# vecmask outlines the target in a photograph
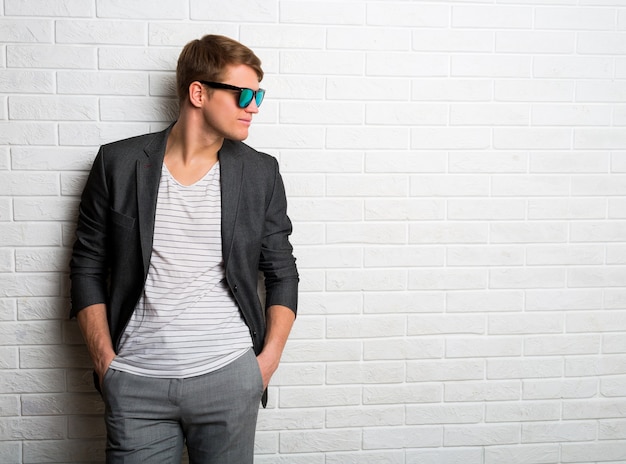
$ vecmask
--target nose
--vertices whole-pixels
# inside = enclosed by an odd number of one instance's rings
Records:
[[[245,109],[246,112],[253,114],[255,114],[259,112],[259,108],[257,104],[256,105],[256,100],[254,97],[251,102]]]

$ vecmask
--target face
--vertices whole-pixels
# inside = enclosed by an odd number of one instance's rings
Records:
[[[234,91],[222,89],[210,89],[204,86],[203,92],[207,95],[211,93],[210,97],[206,98],[202,106],[204,119],[207,130],[220,137],[240,141],[245,140],[248,136],[248,132],[254,114],[258,113],[258,108],[254,100],[245,108],[239,108],[237,103],[238,93]],[[256,90],[260,87],[257,76],[253,69],[245,65],[232,65],[227,67],[224,77],[219,82],[239,87],[250,88]]]

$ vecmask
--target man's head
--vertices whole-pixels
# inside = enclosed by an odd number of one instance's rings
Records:
[[[208,81],[221,82],[229,66],[245,65],[249,67],[256,73],[259,83],[263,77],[263,72],[260,59],[249,48],[230,38],[218,35],[207,35],[199,39],[189,42],[184,48],[179,56],[176,73],[178,98],[181,103],[187,98],[190,84],[195,81]]]

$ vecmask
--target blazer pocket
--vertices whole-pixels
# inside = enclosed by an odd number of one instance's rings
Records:
[[[134,228],[135,218],[125,215],[114,210],[110,208],[110,215],[111,223],[116,226],[119,226],[126,229],[130,230]]]

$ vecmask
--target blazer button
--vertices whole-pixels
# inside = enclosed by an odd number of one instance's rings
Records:
[[[237,293],[236,292],[238,291],[238,287],[239,286],[235,285],[233,287],[233,292]]]

